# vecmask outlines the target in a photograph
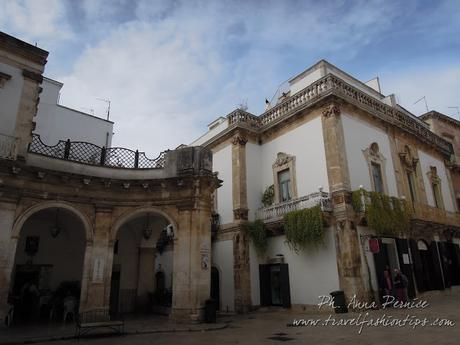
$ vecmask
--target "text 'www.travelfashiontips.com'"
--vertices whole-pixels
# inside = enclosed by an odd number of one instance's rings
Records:
[[[422,316],[398,312],[405,310],[419,310],[429,308],[429,303],[425,300],[416,299],[406,302],[401,302],[396,300],[394,296],[388,295],[383,296],[382,301],[380,305],[375,302],[362,302],[354,295],[347,305],[347,309],[360,310],[351,317],[341,317],[337,315],[330,314],[325,318],[294,319],[289,326],[294,327],[325,327],[329,326],[342,327],[356,327],[358,330],[358,334],[362,334],[364,328],[381,327],[407,327],[414,329],[421,327],[455,327],[455,322],[449,319],[438,317],[430,318]],[[334,298],[326,295],[319,296],[318,310],[324,307],[339,308],[334,302]],[[377,314],[377,309],[384,310],[384,314]],[[375,315],[373,313],[368,311],[375,310]],[[396,311],[395,315],[388,315]]]

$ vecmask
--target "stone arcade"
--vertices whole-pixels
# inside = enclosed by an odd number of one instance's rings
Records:
[[[157,244],[163,229],[168,228],[168,246],[173,249],[168,262],[172,275],[168,279],[172,294],[171,317],[179,320],[202,319],[205,300],[209,298],[211,269],[210,265],[211,235],[210,229],[211,207],[211,195],[220,182],[212,172],[212,157],[209,151],[199,147],[188,147],[165,152],[155,160],[148,160],[143,153],[124,149],[111,149],[90,144],[64,142],[49,146],[41,142],[40,137],[32,133],[44,67],[48,53],[0,32],[0,61],[2,84],[0,95],[18,101],[9,103],[1,97],[2,121],[11,120],[11,127],[2,122],[1,149],[0,166],[0,320],[20,296],[23,284],[31,280],[43,291],[54,290],[64,281],[75,282],[81,311],[97,307],[109,307],[111,301],[119,307],[129,310],[145,304],[154,288],[155,270],[163,259],[158,255]],[[121,262],[116,256],[135,251],[137,255]],[[116,274],[122,281],[118,286],[113,278]],[[135,222],[137,231],[130,231]]]

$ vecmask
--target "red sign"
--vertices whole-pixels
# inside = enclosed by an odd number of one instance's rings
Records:
[[[372,239],[369,239],[369,247],[371,252],[374,253],[379,253],[380,250],[379,243],[378,239],[374,238],[370,238]]]

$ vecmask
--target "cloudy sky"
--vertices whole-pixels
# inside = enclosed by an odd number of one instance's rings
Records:
[[[204,132],[207,124],[217,117],[226,115],[242,102],[247,102],[249,112],[260,114],[263,110],[265,98],[271,98],[280,84],[323,58],[363,81],[379,76],[384,94],[395,93],[402,105],[418,115],[426,111],[423,102],[412,104],[421,97],[426,96],[428,107],[456,117],[456,110],[447,107],[460,106],[460,1],[393,1],[389,0],[363,1],[280,1],[248,0],[244,1],[144,0],[0,0],[0,29],[51,52],[44,75],[65,83],[60,103],[88,112],[92,108],[97,116],[104,116],[105,104],[96,98],[106,98],[112,101],[111,119],[115,122],[114,145],[143,149],[152,155],[162,150],[190,142]]]

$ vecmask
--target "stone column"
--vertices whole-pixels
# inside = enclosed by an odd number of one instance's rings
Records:
[[[175,320],[195,321],[202,320],[204,316],[204,305],[206,300],[210,298],[211,245],[210,217],[211,215],[209,202],[207,205],[186,206],[179,208],[178,227],[175,231],[173,260],[173,304],[171,314],[171,318]]]
[[[17,238],[11,238],[11,233],[13,228],[15,216],[16,204],[5,202],[0,202],[0,323],[1,321],[0,328],[4,325],[3,321],[9,309],[8,303],[8,296],[12,279],[11,275],[14,263],[17,243]]]
[[[340,288],[344,291],[347,298],[349,299],[355,294],[361,300],[367,300],[363,275],[361,271],[362,265],[360,250],[360,242],[356,227],[353,218],[353,212],[351,204],[351,186],[348,165],[345,148],[345,141],[341,115],[341,110],[339,104],[332,103],[323,110],[322,122],[323,134],[325,145],[326,160],[328,175],[328,179],[334,207],[333,212],[335,220],[335,236]]]
[[[16,149],[17,156],[26,157],[28,145],[31,141],[32,137],[32,131],[34,130],[35,126],[33,119],[36,114],[39,100],[40,84],[43,78],[41,74],[27,70],[23,70],[24,81],[16,121],[15,136],[17,138]]]
[[[85,255],[83,274],[85,280],[82,285],[87,289],[86,298],[82,297],[80,308],[82,310],[101,307],[109,307],[111,276],[113,257],[113,244],[111,240],[111,228],[112,212],[111,208],[97,206],[96,208],[93,241],[92,245],[87,245],[87,251]]]
[[[233,238],[234,272],[235,306],[235,310],[239,313],[244,313],[250,310],[251,304],[250,267],[249,260],[249,241],[242,228],[242,224],[248,220],[247,190],[246,177],[246,144],[248,139],[238,132],[233,138],[232,143],[232,174],[233,184],[232,189],[234,222],[240,224]]]

